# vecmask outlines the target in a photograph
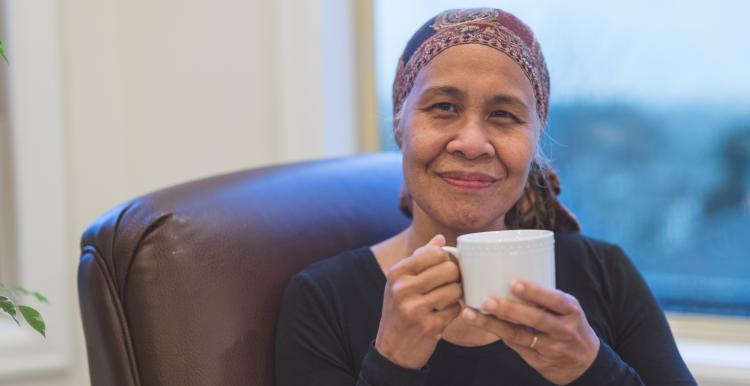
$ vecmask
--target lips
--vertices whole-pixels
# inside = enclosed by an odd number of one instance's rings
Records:
[[[483,173],[474,172],[452,171],[437,173],[443,180],[452,185],[465,188],[471,188],[475,189],[486,188],[499,179]]]

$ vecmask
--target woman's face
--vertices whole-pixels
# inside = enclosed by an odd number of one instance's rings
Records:
[[[487,46],[468,44],[449,48],[437,56],[420,71],[403,108],[396,137],[403,151],[403,171],[407,187],[413,198],[414,221],[425,219],[461,233],[505,228],[504,215],[521,197],[541,129],[531,84],[516,63],[503,53]]]

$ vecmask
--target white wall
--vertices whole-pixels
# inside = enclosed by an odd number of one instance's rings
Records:
[[[47,314],[62,315],[66,319],[49,329],[68,336],[70,341],[61,343],[72,355],[68,362],[44,374],[31,372],[10,377],[0,374],[0,385],[29,386],[88,385],[88,370],[77,302],[76,275],[79,235],[94,218],[117,203],[140,194],[175,183],[230,171],[288,161],[356,153],[355,116],[351,113],[339,115],[337,111],[355,112],[353,61],[346,62],[353,52],[351,22],[332,28],[325,9],[350,9],[346,0],[307,0],[305,14],[300,14],[293,1],[199,0],[7,0],[11,21],[6,44],[12,69],[26,57],[24,68],[15,67],[16,93],[27,95],[40,55],[49,55],[50,81],[36,85],[33,92],[46,98],[33,113],[23,108],[33,106],[32,97],[15,104],[16,132],[14,142],[28,151],[15,159],[15,173],[28,179],[21,189],[33,190],[35,157],[49,164],[60,181],[59,212],[63,223],[60,231],[65,250],[60,258],[65,260],[61,272],[20,275],[35,283],[34,275],[51,275],[63,292],[47,294],[51,301],[70,307],[70,311],[47,310]],[[48,125],[61,134],[58,138],[37,138],[62,156],[60,162],[46,158],[46,153],[30,155],[34,138],[23,133],[43,131]],[[23,118],[47,114],[46,105],[60,107],[44,121]],[[41,22],[53,24],[52,33],[36,32]],[[334,60],[342,71],[323,71]],[[51,21],[33,17],[47,12],[54,16]],[[22,270],[34,264],[21,258]]]
[[[271,2],[225,1],[223,6],[202,1],[96,0],[72,0],[62,6],[65,105],[71,187],[75,228],[82,229],[88,221],[113,203],[161,186],[205,175],[278,161],[278,110],[275,102],[276,96],[275,47],[273,43],[273,8]]]

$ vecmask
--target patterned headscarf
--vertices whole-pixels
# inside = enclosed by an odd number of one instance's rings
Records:
[[[393,87],[394,131],[398,130],[400,111],[413,86],[419,71],[441,52],[453,46],[464,44],[480,44],[499,50],[516,62],[530,82],[535,96],[537,112],[543,127],[547,125],[550,88],[548,71],[541,49],[530,28],[512,14],[498,9],[481,8],[452,10],[442,12],[427,22],[410,38],[400,59]],[[561,231],[580,231],[580,226],[575,217],[557,198],[561,191],[559,179],[547,162],[542,157],[534,157],[523,196],[506,215],[506,225],[512,229],[528,228]],[[400,205],[405,214],[411,216],[411,196],[404,185],[401,194]]]

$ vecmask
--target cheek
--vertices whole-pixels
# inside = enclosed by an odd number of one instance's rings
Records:
[[[497,150],[510,168],[527,170],[532,160],[537,149],[537,137],[531,133],[524,133],[513,137],[514,138],[507,138],[503,141],[499,141],[496,147]]]
[[[443,150],[439,136],[427,129],[421,129],[413,126],[403,132],[402,154],[403,158],[403,175],[406,188],[414,195],[422,197],[427,193],[433,190],[435,181],[430,177],[430,168],[434,161],[439,157]]]
[[[520,169],[525,173],[529,169],[534,157],[535,150],[535,146],[533,144],[524,146],[523,148],[518,148],[516,153],[515,153],[512,161],[508,163],[512,163],[514,168]]]
[[[405,130],[402,134],[402,151],[404,158],[409,160],[414,163],[423,164],[427,164],[440,155],[444,147],[444,139],[434,131],[419,126],[415,126]]]

